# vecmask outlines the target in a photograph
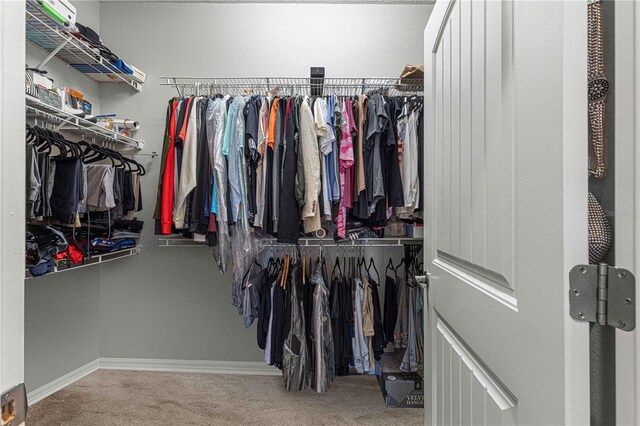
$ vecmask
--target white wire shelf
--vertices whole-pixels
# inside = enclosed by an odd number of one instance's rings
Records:
[[[331,238],[305,238],[299,238],[298,245],[302,247],[344,247],[355,246],[378,247],[399,247],[408,244],[423,244],[423,238],[419,237],[400,237],[378,238],[360,239],[347,241],[338,243]],[[191,239],[180,237],[164,237],[159,239],[159,247],[207,247],[206,243],[202,242],[197,242]],[[268,246],[293,246],[292,244],[280,243],[274,238],[255,238],[256,244],[263,247]]]
[[[424,79],[407,79],[387,77],[349,78],[303,78],[281,77],[265,77],[227,78],[160,76],[161,85],[175,87],[181,97],[190,94],[213,94],[217,93],[246,95],[251,94],[261,94],[276,91],[281,94],[298,95],[309,95],[313,93],[321,93],[325,95],[339,95],[350,96],[360,94],[366,94],[373,91],[380,91],[391,96],[401,96],[411,94],[422,94],[424,89]]]
[[[137,81],[130,75],[117,68],[114,64],[100,55],[98,51],[85,42],[64,31],[55,21],[44,13],[36,0],[27,0],[26,5],[26,40],[49,54],[37,67],[42,67],[54,56],[95,81],[109,83],[125,83],[137,91],[142,89],[143,84]]]
[[[71,264],[65,264],[65,262],[58,262],[54,267],[54,271],[47,274],[34,277],[27,270],[25,274],[25,279],[30,279],[48,276],[57,273],[69,271],[89,266],[99,265],[103,263],[120,259],[140,254],[141,250],[141,246],[139,245],[129,249],[120,250],[115,252],[102,254],[98,255],[94,255],[90,258],[82,260],[84,261],[77,265]]]
[[[70,114],[55,107],[49,105],[29,95],[25,95],[27,117],[60,126],[60,130],[67,132],[86,136],[97,139],[98,141],[110,143],[115,145],[122,144],[141,150],[144,146],[144,141],[131,138],[120,134],[112,130],[107,129],[89,121]]]

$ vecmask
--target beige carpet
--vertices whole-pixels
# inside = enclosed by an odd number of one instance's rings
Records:
[[[423,409],[390,409],[385,407],[375,376],[358,376],[338,377],[329,392],[321,395],[309,390],[301,392],[287,392],[283,389],[281,376],[226,375],[99,370],[30,407],[27,419],[28,426],[80,426],[215,425],[423,425]]]

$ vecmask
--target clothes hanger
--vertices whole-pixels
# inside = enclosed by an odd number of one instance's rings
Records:
[[[56,135],[49,129],[41,129],[42,134],[49,140],[50,140],[52,144],[58,148],[60,152],[56,158],[61,159],[66,158],[67,154],[67,145],[65,140],[60,138]]]
[[[54,145],[53,141],[48,138],[41,127],[37,126],[31,129],[38,140],[38,145],[36,149],[40,152],[44,153],[51,154],[53,146],[58,146]]]
[[[335,276],[336,267],[338,270],[340,274],[340,276],[342,276],[342,272],[340,264],[340,257],[338,256],[336,256],[336,260],[332,271],[331,277],[332,281]]]
[[[66,158],[78,159],[83,157],[79,146],[74,142],[67,140],[58,132],[50,130],[50,134],[54,137],[58,139],[66,148],[70,148],[68,152],[67,150],[67,154],[71,154],[71,156]]]
[[[370,268],[373,267],[373,268],[376,273],[378,280],[377,279],[376,284],[379,288],[380,284],[380,275],[375,265],[375,263],[373,257],[371,257],[370,260],[369,264],[367,267],[367,271],[369,275],[369,277],[371,277]]]
[[[249,275],[254,264],[255,263],[251,263],[248,267],[246,272],[245,272],[241,281],[242,285],[241,284],[241,288],[246,288],[246,281]]]
[[[27,138],[26,136],[27,141],[33,143],[34,148],[39,152],[43,152],[41,148],[45,145],[48,147],[47,153],[51,151],[51,144],[47,139],[43,140],[40,135],[37,125],[34,127],[30,127],[27,133]]]
[[[391,246],[389,246],[388,249],[388,261],[387,266],[385,270],[385,276],[389,269],[393,270],[395,273],[395,268],[393,262],[391,250]]]

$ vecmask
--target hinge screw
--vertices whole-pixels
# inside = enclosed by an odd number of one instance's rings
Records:
[[[585,273],[586,272],[586,268],[584,266],[580,266],[579,269],[579,270],[581,273]]]
[[[583,319],[585,318],[585,314],[583,312],[579,312],[579,316],[582,320]]]
[[[627,325],[622,321],[618,321],[617,324],[618,328],[623,328]]]
[[[626,273],[624,271],[620,271],[618,274],[618,275],[620,278],[624,278],[626,277]]]
[[[573,292],[574,295],[577,296],[580,294],[578,290],[576,289],[574,289]]]
[[[627,298],[626,297],[625,302],[627,305],[631,305],[632,303],[632,302],[631,298]]]
[[[4,396],[5,400],[9,400],[11,398],[11,394],[9,393],[8,393]]]

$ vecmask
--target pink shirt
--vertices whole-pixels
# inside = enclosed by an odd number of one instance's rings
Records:
[[[342,139],[340,143],[340,153],[339,157],[340,167],[340,188],[342,196],[340,200],[340,204],[337,219],[337,233],[340,238],[345,238],[346,234],[346,214],[347,208],[351,208],[353,203],[352,194],[353,196],[353,178],[352,167],[354,164],[354,157],[353,142],[350,130],[355,129],[355,123],[353,118],[351,101],[347,99],[344,102],[342,113],[345,120],[342,133]]]

